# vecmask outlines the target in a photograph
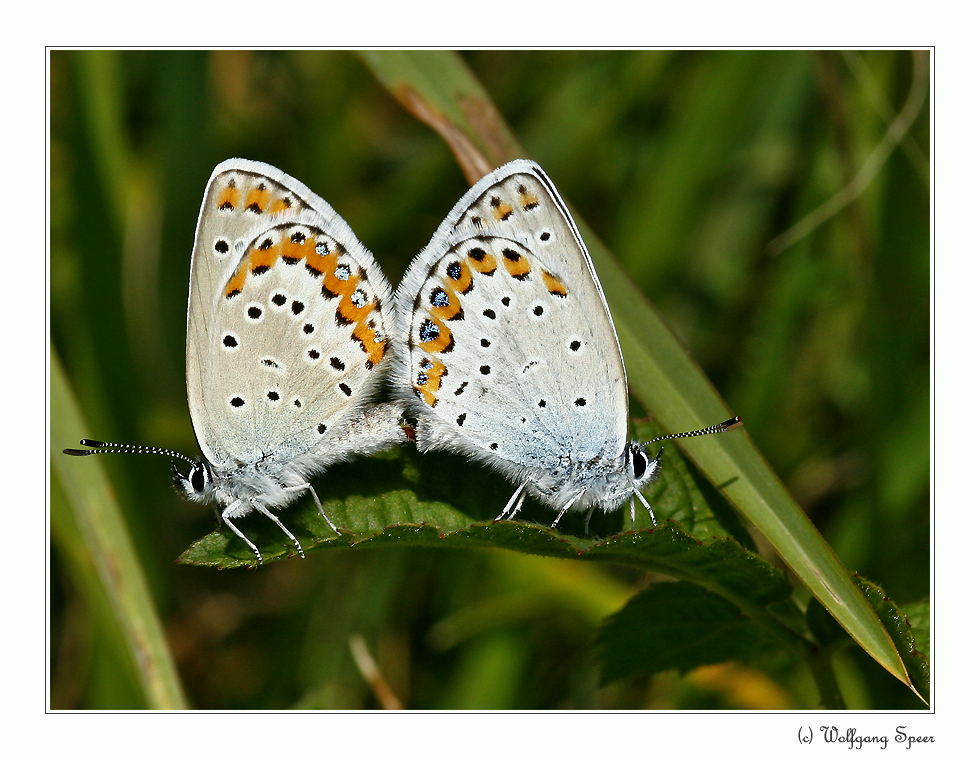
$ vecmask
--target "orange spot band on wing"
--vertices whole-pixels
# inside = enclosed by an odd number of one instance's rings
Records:
[[[311,254],[315,254],[316,238],[311,236],[304,236],[300,239],[284,238],[282,245],[282,257],[297,260],[307,259]]]
[[[442,321],[436,318],[431,318],[429,332],[433,336],[427,340],[422,340],[420,335],[419,347],[431,354],[442,353],[452,350],[454,343],[452,332]]]
[[[350,264],[344,263],[338,263],[340,252],[335,252],[319,258],[316,268],[323,273],[323,289],[343,299],[337,311],[344,308],[344,302],[349,300],[349,296],[356,290],[360,277]],[[349,308],[356,308],[351,303]]]
[[[225,291],[225,297],[230,298],[240,293],[242,289],[249,270],[246,266],[241,266],[229,281]]]
[[[542,271],[541,275],[544,283],[549,292],[553,295],[563,298],[568,295],[567,289],[562,281],[555,275],[546,271]]]
[[[316,244],[312,250],[306,250],[305,265],[308,269],[317,274],[322,275],[329,271],[335,269],[338,256],[336,253],[332,254],[328,253],[322,255],[316,251]]]
[[[261,247],[252,249],[248,257],[248,267],[249,271],[254,272],[258,269],[263,268],[268,269],[277,261],[281,254],[282,249],[280,242],[266,248]]]
[[[354,303],[351,296],[347,296],[342,298],[337,308],[337,313],[345,323],[363,322],[375,308],[375,304],[373,300],[369,300],[359,307]]]
[[[220,192],[216,201],[216,205],[219,210],[226,210],[233,209],[237,207],[241,196],[240,191],[236,188],[234,184],[229,184]]]
[[[362,348],[368,356],[366,361],[368,368],[372,368],[378,364],[383,358],[386,352],[388,344],[387,339],[379,335],[375,329],[362,322],[355,327],[352,333],[352,339],[357,340],[360,344]]]
[[[494,217],[499,221],[504,221],[510,217],[513,212],[513,207],[507,203],[502,201],[496,204],[492,204],[493,212]]]
[[[525,211],[529,211],[537,206],[539,202],[537,196],[533,193],[526,190],[521,187],[519,197],[519,201],[522,207]]]
[[[434,317],[440,320],[450,320],[458,318],[462,312],[462,307],[458,295],[451,289],[440,288],[436,289],[445,295],[445,300],[449,301],[444,305],[432,305],[428,312]],[[430,294],[430,303],[432,303],[432,297]]]
[[[517,279],[525,279],[531,271],[531,266],[528,260],[522,255],[511,249],[505,249],[503,255],[503,261],[505,268],[511,276]]]
[[[446,373],[446,368],[444,364],[436,361],[430,369],[420,372],[416,377],[413,387],[418,395],[425,403],[431,407],[435,406],[437,399],[435,394],[441,387],[443,377]],[[425,378],[425,383],[419,383],[418,380],[423,377]]]
[[[259,213],[264,212],[271,200],[271,193],[266,189],[264,185],[260,185],[249,190],[244,203],[245,210]]]
[[[446,267],[445,270],[446,275],[443,279],[443,284],[447,291],[451,290],[463,294],[468,293],[472,287],[473,281],[473,274],[466,261],[453,259]]]
[[[268,270],[281,258],[288,258],[292,263],[305,259],[308,267],[316,274],[321,275],[328,271],[334,273],[339,253],[321,255],[316,252],[317,241],[315,236],[311,235],[295,239],[282,236],[273,244],[267,246],[266,241],[270,241],[275,237],[271,232],[269,237],[261,238],[257,247],[253,246],[249,249],[235,273],[229,280],[225,290],[225,298],[231,298],[242,291],[248,273],[257,274]],[[355,281],[350,290],[356,286],[356,277]]]
[[[280,197],[275,199],[269,209],[269,213],[272,214],[280,213],[291,208],[291,203],[284,197]]]
[[[282,255],[282,240],[264,248],[265,243],[260,243],[259,247],[250,248],[235,273],[230,279],[225,289],[225,297],[230,298],[241,292],[248,274],[253,273],[259,274],[271,268]],[[269,237],[263,240],[271,240]]]
[[[478,272],[485,275],[490,275],[497,269],[497,261],[493,255],[480,248],[474,248],[467,253],[470,260],[470,265]]]

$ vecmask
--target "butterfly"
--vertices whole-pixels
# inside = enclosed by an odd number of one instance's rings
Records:
[[[628,441],[628,392],[625,368],[615,328],[590,256],[569,211],[546,173],[533,161],[515,160],[482,177],[457,203],[419,255],[411,263],[395,295],[393,388],[408,406],[408,416],[417,418],[415,444],[421,452],[440,449],[461,453],[492,467],[518,486],[498,519],[514,518],[530,493],[559,512],[551,528],[569,511],[587,510],[586,525],[594,510],[613,511],[628,498],[635,519],[635,499],[639,499],[657,525],[653,510],[642,491],[661,472],[661,453],[651,459],[644,443]],[[702,430],[665,436],[654,441],[726,431],[741,424],[738,417]]]
[[[190,500],[213,503],[220,522],[228,526],[262,562],[262,553],[234,522],[254,510],[274,521],[304,557],[302,545],[274,512],[309,492],[325,521],[336,531],[309,480],[335,461],[372,453],[406,439],[399,422],[404,409],[397,403],[368,406],[387,369],[393,313],[391,288],[376,261],[334,209],[300,182],[269,164],[237,158],[219,163],[209,180],[198,220],[191,263],[187,320],[186,375],[190,416],[203,457],[194,459],[166,449],[82,440],[87,449],[65,449],[65,453],[79,456],[100,453],[158,453],[190,463],[186,475],[173,466],[173,481],[177,491]]]

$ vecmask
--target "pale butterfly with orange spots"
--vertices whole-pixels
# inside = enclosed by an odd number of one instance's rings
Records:
[[[535,162],[519,159],[485,175],[463,196],[437,230],[427,247],[413,260],[396,294],[394,389],[416,419],[416,445],[421,452],[440,449],[459,452],[494,468],[518,486],[498,519],[514,518],[530,493],[558,512],[552,529],[568,511],[586,511],[585,533],[593,510],[613,511],[628,499],[635,524],[634,498],[641,501],[656,526],[654,511],[642,492],[661,472],[661,455],[651,458],[644,449],[650,442],[628,441],[628,395],[625,368],[612,318],[590,257],[572,217],[547,174]],[[723,432],[741,425],[738,417],[705,429],[661,437],[655,441]]]
[[[217,165],[208,183],[197,226],[192,258],[188,306],[186,355],[187,389],[191,419],[203,456],[195,460],[169,450],[82,440],[87,449],[68,449],[69,454],[122,453],[159,453],[184,460],[192,465],[186,475],[173,467],[173,481],[179,492],[189,499],[214,503],[219,519],[262,560],[260,549],[234,524],[236,519],[256,510],[275,522],[302,556],[303,546],[274,512],[309,492],[329,526],[335,530],[309,480],[335,461],[376,452],[404,439],[401,403],[369,405],[386,370],[393,319],[390,285],[372,256],[334,209],[300,182],[272,166],[244,159],[231,159]]]

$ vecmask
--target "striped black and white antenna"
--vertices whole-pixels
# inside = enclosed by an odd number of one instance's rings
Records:
[[[738,415],[728,420],[699,430],[672,434],[661,436],[638,445],[642,448],[656,442],[673,439],[692,437],[725,432],[742,426],[742,419]]]
[[[193,465],[197,464],[195,460],[183,454],[169,449],[158,447],[115,443],[98,441],[90,439],[81,439],[80,445],[88,448],[84,449],[65,448],[62,453],[73,456],[84,456],[98,454],[157,454],[179,459]]]

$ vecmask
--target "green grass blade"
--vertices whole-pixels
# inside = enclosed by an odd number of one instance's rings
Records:
[[[52,474],[69,505],[69,510],[52,511],[51,530],[59,544],[72,544],[72,551],[63,553],[75,572],[83,576],[77,582],[90,588],[100,586],[112,612],[112,616],[139,682],[147,706],[152,709],[170,710],[187,708],[183,690],[148,586],[121,513],[98,457],[85,461],[64,455],[61,449],[73,446],[88,433],[58,356],[50,353],[50,380],[51,460]]]
[[[774,547],[786,563],[841,625],[884,668],[911,687],[909,676],[892,640],[838,558],[794,500],[749,438],[752,420],[746,420],[747,430],[678,442],[694,462]],[[579,220],[617,326],[633,394],[668,431],[688,430],[724,420],[731,415],[713,387],[637,287],[628,278],[613,257]],[[491,101],[458,55],[440,51],[376,51],[360,55],[377,77],[415,116],[434,127],[450,146],[471,183],[486,170],[511,159],[527,155],[509,131]]]

